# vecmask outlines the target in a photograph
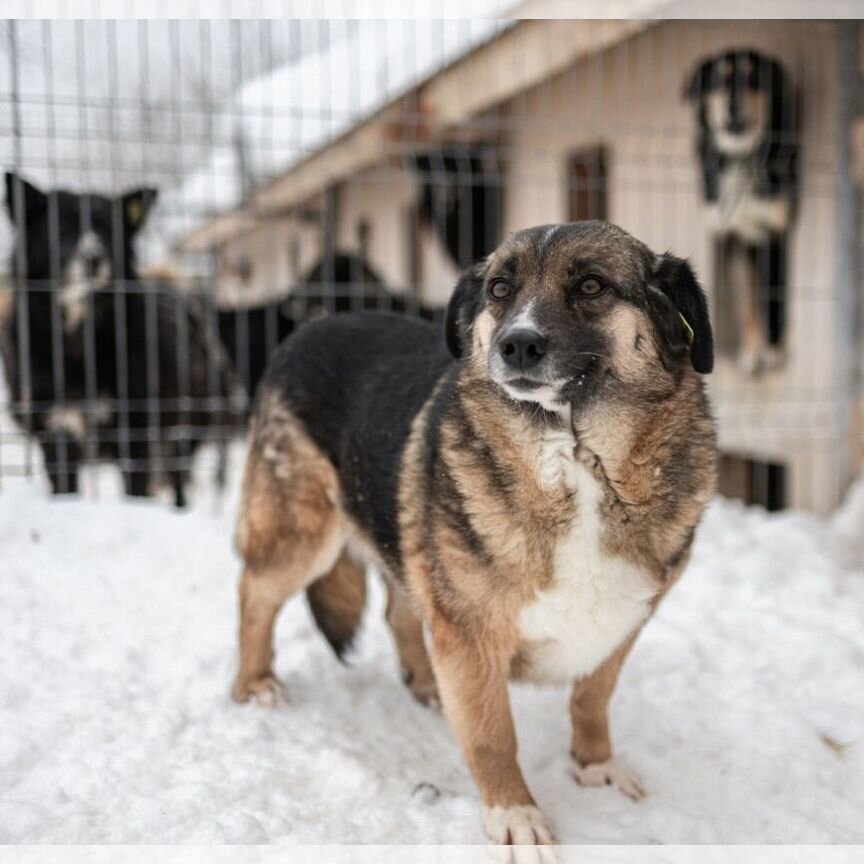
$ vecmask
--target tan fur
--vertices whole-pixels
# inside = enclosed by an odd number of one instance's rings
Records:
[[[510,807],[535,803],[516,760],[517,744],[507,688],[508,660],[514,649],[513,641],[496,628],[478,643],[472,642],[473,633],[466,632],[440,615],[435,615],[432,620],[435,668],[445,711],[487,807],[497,806]]]
[[[11,317],[14,306],[13,297],[13,293],[11,289],[4,286],[0,285],[0,326],[4,326]]]
[[[250,435],[252,440],[245,470],[243,496],[237,532],[237,547],[245,563],[240,589],[240,666],[232,693],[240,702],[254,695],[275,693],[275,681],[272,671],[272,633],[276,616],[284,601],[333,569],[345,544],[348,531],[347,522],[337,508],[339,484],[335,469],[277,400],[274,396],[263,401]]]
[[[154,281],[163,281],[168,282],[177,287],[184,290],[194,288],[194,280],[184,273],[176,266],[172,262],[164,261],[144,267],[139,269],[139,275],[142,279]]]
[[[489,387],[486,358],[495,324],[486,310],[477,317],[472,335],[473,353],[460,376],[459,391],[473,446],[465,446],[465,430],[446,419],[441,426],[440,467],[455,479],[474,533],[479,537],[488,560],[481,560],[445,518],[438,518],[423,466],[426,415],[418,416],[405,456],[401,506],[406,577],[432,624],[434,664],[444,705],[487,806],[527,805],[533,803],[520,769],[506,686],[507,677],[523,677],[531,669],[531,647],[520,643],[519,612],[550,582],[556,545],[571,525],[579,507],[564,483],[548,485],[537,481],[543,432],[521,412],[514,411],[496,388]],[[632,397],[599,406],[574,420],[576,456],[601,483],[602,543],[608,553],[630,561],[650,574],[656,589],[654,605],[683,570],[692,533],[715,485],[713,425],[700,378],[689,366],[677,389],[658,376],[654,327],[643,311],[622,303],[605,321],[614,347],[615,372],[630,385]],[[574,759],[583,766],[612,759],[606,709],[621,667],[635,639],[635,633],[598,669],[576,685],[572,702]],[[503,501],[486,456],[489,452],[510,481],[509,500]],[[548,281],[527,282],[537,274],[520,275],[524,291],[549,291]],[[680,445],[685,440],[695,440],[693,451],[681,456]],[[689,459],[691,476],[683,476],[679,458]]]
[[[495,324],[494,319],[490,313],[484,310],[478,317],[474,324],[473,330],[475,346],[475,352],[479,354],[485,353],[488,349],[490,344],[492,332]]]
[[[381,570],[385,568],[366,539],[340,507],[341,489],[336,470],[276,394],[264,391],[250,427],[250,448],[246,464],[236,543],[245,564],[239,588],[239,668],[231,693],[238,702],[254,697],[267,705],[273,702],[282,689],[273,673],[273,628],[279,610],[290,597],[306,589],[315,615],[326,616],[325,633],[336,641],[350,639],[359,624],[365,602],[365,564],[357,559],[360,551]],[[419,702],[432,705],[438,700],[434,677],[423,641],[422,624],[403,589],[393,582],[390,587],[387,620],[393,632],[407,685]]]
[[[589,465],[606,490],[602,507],[606,522],[605,544],[610,552],[624,556],[650,569],[658,581],[668,587],[681,571],[680,565],[670,568],[667,563],[682,547],[698,521],[713,491],[716,480],[713,446],[712,422],[710,416],[692,408],[697,403],[702,384],[691,371],[679,393],[655,410],[611,411],[577,427],[580,443],[579,459]],[[699,488],[694,494],[678,498],[675,482],[674,446],[683,436],[695,433],[704,439]],[[674,499],[678,517],[670,520],[661,504]]]
[[[417,700],[422,704],[434,706],[439,704],[440,699],[434,674],[425,643],[422,621],[412,603],[411,599],[403,587],[391,579],[388,583],[388,600],[386,614],[386,619],[393,635],[399,657],[403,681]]]
[[[619,647],[602,666],[589,676],[574,683],[570,701],[572,732],[570,754],[576,765],[583,766],[606,762],[612,758],[613,754],[607,714],[608,705],[615,688],[620,671],[636,640],[635,636]]]
[[[503,412],[494,395],[480,394],[466,402],[468,417],[501,462],[513,471],[515,495],[508,506],[502,506],[485,471],[471,452],[455,445],[456,430],[444,426],[442,459],[470,501],[473,527],[495,554],[495,562],[480,564],[443,520],[431,526],[441,572],[458,576],[458,591],[449,589],[429,561],[420,458],[422,415],[407,451],[402,503],[406,575],[413,590],[421,597],[432,624],[435,667],[443,703],[487,806],[510,806],[533,803],[516,759],[516,745],[506,688],[507,677],[522,677],[527,661],[516,630],[519,611],[550,579],[554,545],[572,521],[575,505],[565,489],[545,490],[536,481],[536,432],[517,416]],[[603,505],[607,530],[603,540],[610,551],[647,566],[655,576],[659,596],[677,578],[682,566],[670,568],[665,563],[681,548],[709,496],[714,480],[708,471],[702,492],[684,507],[681,520],[668,523],[655,503],[664,493],[663,448],[669,437],[683,433],[694,419],[686,409],[687,393],[660,418],[645,418],[645,434],[634,433],[639,443],[626,449],[620,442],[620,418],[611,415],[591,428],[587,446],[578,454],[602,480],[607,490]],[[574,752],[583,752],[585,764],[611,757],[605,713],[626,649],[584,683],[589,721],[601,739],[579,751],[585,728],[575,720]],[[604,440],[614,444],[608,470],[603,464]]]
[[[535,676],[537,644],[524,636],[522,612],[555,586],[559,555],[580,516],[579,478],[588,478],[596,495],[599,554],[620,570],[645,576],[648,615],[685,567],[694,530],[716,482],[713,424],[700,376],[688,365],[682,377],[662,368],[652,320],[637,305],[618,303],[602,318],[611,352],[610,367],[618,383],[614,398],[596,400],[589,409],[553,422],[537,422],[530,409],[515,405],[490,378],[488,359],[498,323],[487,308],[473,321],[470,356],[459,366],[455,391],[430,428],[435,393],[413,422],[403,458],[398,495],[400,555],[383,565],[390,589],[387,618],[393,632],[406,682],[420,701],[434,701],[437,691],[488,809],[494,812],[500,836],[525,836],[526,811],[534,802],[517,761],[517,743],[508,694],[508,678]],[[234,693],[239,698],[273,690],[271,647],[273,618],[284,599],[331,571],[349,541],[368,543],[343,510],[336,470],[277,397],[265,391],[259,402],[247,469],[237,543],[247,565],[241,585],[241,665]],[[644,621],[622,636],[575,685],[571,705],[573,732],[571,749],[577,770],[603,765],[613,758],[606,711],[620,670]],[[531,250],[516,239],[490,258],[489,269],[503,253],[520,257],[522,288],[529,298],[553,291],[555,267],[564,268],[574,255],[564,244],[539,275],[531,263]],[[604,234],[590,252],[613,269],[621,283],[645,278],[637,262]],[[550,833],[537,810],[527,834],[542,842]],[[428,463],[430,430],[438,436],[434,471]],[[620,776],[603,768],[583,776],[588,782]],[[508,807],[524,821],[509,827]],[[423,621],[428,625],[431,668],[424,638]],[[628,795],[641,787],[618,783]]]

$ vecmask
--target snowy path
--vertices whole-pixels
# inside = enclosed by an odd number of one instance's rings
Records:
[[[231,547],[233,503],[216,514],[211,501],[181,516],[159,504],[49,500],[41,482],[4,480],[0,502],[0,842],[481,843],[477,795],[441,716],[415,705],[399,681],[377,591],[352,668],[341,667],[312,626],[303,601],[290,604],[280,621],[276,670],[289,687],[290,703],[271,711],[232,704],[226,696],[233,668],[235,559]],[[859,547],[864,521],[864,490],[853,508],[832,524],[796,514],[773,517],[719,500],[713,505],[699,534],[692,567],[649,625],[623,675],[612,716],[619,752],[641,775],[652,795],[635,805],[610,789],[582,790],[568,777],[566,691],[513,688],[523,767],[536,796],[566,843],[723,843],[864,842],[864,575]]]

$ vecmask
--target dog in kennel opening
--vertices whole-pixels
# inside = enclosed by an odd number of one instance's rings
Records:
[[[14,419],[41,447],[53,494],[78,491],[80,465],[86,461],[118,462],[127,495],[150,496],[162,485],[171,485],[176,506],[184,507],[191,457],[205,438],[222,438],[237,425],[245,403],[226,355],[197,298],[179,293],[170,282],[140,279],[135,265],[134,240],[156,198],[156,190],[138,189],[116,198],[57,190],[44,192],[11,172],[6,174],[6,206],[16,234],[11,264],[13,291],[0,312],[0,347]]]
[[[789,79],[778,61],[754,50],[738,49],[716,54],[702,61],[687,82],[686,95],[695,108],[697,124],[697,154],[700,163],[706,225],[716,241],[718,285],[732,300],[740,366],[751,375],[776,366],[781,361],[782,297],[777,296],[785,279],[783,269],[786,238],[793,216],[797,181],[798,134],[795,98]]]

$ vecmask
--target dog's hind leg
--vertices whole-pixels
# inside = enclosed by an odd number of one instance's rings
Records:
[[[48,411],[47,416],[36,418],[39,425],[39,440],[53,494],[77,493],[79,488],[78,477],[80,464],[83,457],[83,445],[86,440],[87,428],[83,413],[79,408],[69,405],[57,404]]]
[[[263,569],[246,567],[243,572],[239,589],[239,638],[240,660],[238,672],[231,692],[234,699],[241,703],[253,697],[262,704],[274,704],[281,687],[272,670],[273,651],[272,647],[273,631],[276,618],[281,607],[291,593],[278,576]]]
[[[245,564],[239,591],[239,669],[231,693],[236,701],[245,701],[252,697],[264,704],[273,704],[281,689],[273,672],[273,629],[277,615],[286,599],[306,588],[316,579],[331,571],[339,558],[347,538],[346,523],[338,507],[338,481],[334,467],[289,416],[281,413],[264,431],[254,432],[244,479],[244,488],[237,533],[237,545]]]
[[[413,607],[409,596],[404,588],[392,580],[388,580],[388,599],[386,613],[386,618],[393,635],[399,656],[402,679],[416,700],[427,706],[438,707],[440,703],[437,685],[425,642],[422,621]]]

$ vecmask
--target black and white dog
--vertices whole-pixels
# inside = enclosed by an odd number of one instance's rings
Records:
[[[219,335],[241,382],[251,398],[276,347],[304,321],[317,319],[327,314],[366,310],[390,311],[417,315],[427,320],[443,319],[443,310],[424,306],[413,298],[393,293],[387,289],[382,278],[363,256],[338,250],[323,256],[303,276],[288,296],[271,302],[247,307],[221,309],[218,314]]]
[[[13,173],[6,173],[6,205],[17,234],[11,265],[13,290],[0,315],[0,340],[13,418],[40,444],[53,493],[77,492],[80,463],[90,460],[107,460],[119,463],[127,495],[151,495],[162,482],[171,483],[177,507],[186,504],[185,488],[192,453],[214,430],[236,424],[238,385],[213,327],[209,328],[196,300],[179,294],[168,282],[142,282],[136,272],[133,243],[157,194],[153,189],[138,189],[116,198],[56,190],[45,193]]]
[[[798,133],[795,97],[786,74],[778,61],[752,49],[729,50],[703,60],[688,80],[685,93],[697,111],[697,152],[701,169],[706,221],[722,255],[721,281],[733,287],[740,338],[739,342],[741,366],[754,373],[776,362],[778,356],[769,344],[767,324],[759,294],[765,280],[759,275],[759,260],[771,245],[779,243],[791,223],[797,182]]]

